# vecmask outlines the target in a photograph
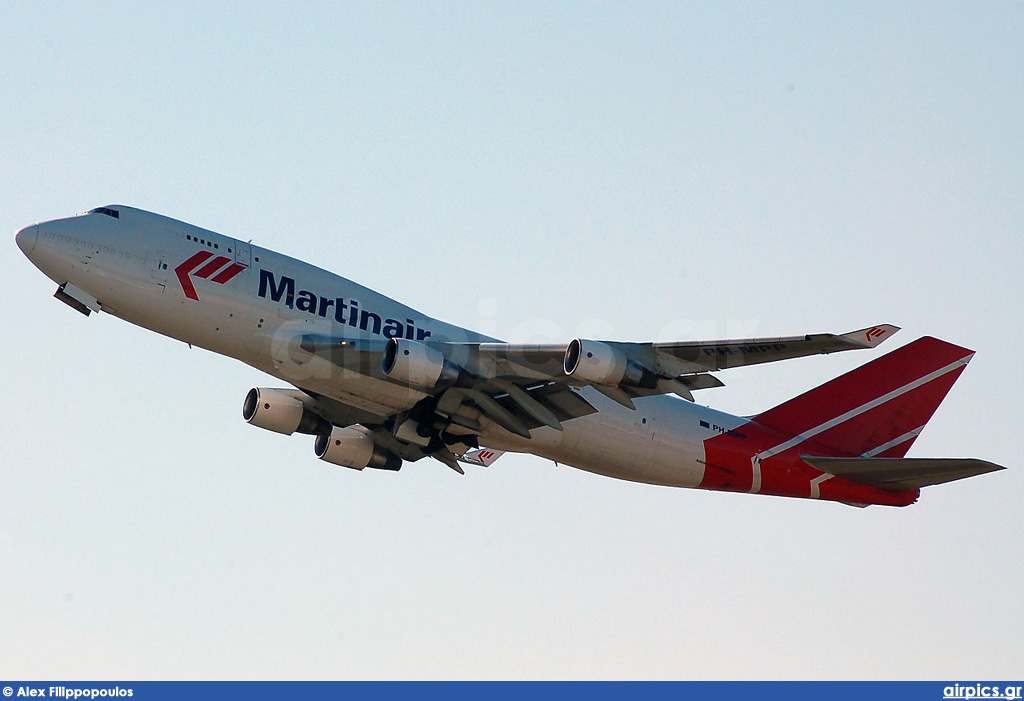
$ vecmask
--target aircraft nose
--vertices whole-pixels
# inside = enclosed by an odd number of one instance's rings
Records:
[[[19,247],[26,256],[30,256],[36,244],[38,236],[38,225],[33,225],[20,230],[16,235],[16,242]]]

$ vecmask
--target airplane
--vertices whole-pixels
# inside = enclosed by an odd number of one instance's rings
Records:
[[[900,330],[886,323],[847,333],[722,340],[643,343],[576,338],[564,343],[513,344],[435,319],[354,282],[294,258],[164,216],[122,205],[107,205],[82,214],[28,225],[16,234],[17,245],[37,268],[59,285],[54,296],[85,315],[102,311],[152,331],[242,361],[290,385],[251,388],[243,400],[242,418],[254,426],[280,433],[313,435],[315,457],[346,468],[394,470],[428,456],[463,474],[463,465],[489,466],[506,452],[525,452],[608,477],[657,485],[827,500],[856,506],[879,505],[904,506],[917,502],[921,488],[1005,469],[980,459],[904,457],[975,352],[935,338],[923,337],[756,416],[737,417],[696,403],[692,393],[724,385],[715,373],[737,367],[850,350],[874,348]]]

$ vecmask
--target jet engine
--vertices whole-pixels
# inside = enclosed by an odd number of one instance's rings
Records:
[[[334,464],[360,470],[366,467],[396,471],[401,468],[402,460],[396,455],[377,445],[367,431],[360,427],[340,427],[334,426],[330,432],[318,435],[314,446],[316,457]]]
[[[253,388],[248,392],[243,405],[243,417],[246,422],[258,427],[288,435],[297,432],[309,434],[319,434],[328,432],[330,424],[320,416],[308,409],[304,403],[290,391],[266,388]]]
[[[445,358],[441,352],[422,343],[405,339],[393,338],[388,341],[382,361],[382,371],[387,377],[414,387],[432,388],[436,386],[453,386],[467,388],[473,385],[473,376],[460,367]]]
[[[605,343],[577,338],[570,342],[566,350],[564,361],[564,372],[571,378],[594,384],[615,386],[624,385],[648,388],[653,388],[657,385],[658,377],[652,372],[628,359],[621,350]]]

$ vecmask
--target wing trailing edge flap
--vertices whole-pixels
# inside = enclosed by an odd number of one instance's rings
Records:
[[[562,422],[594,413],[597,409],[570,387],[553,383],[527,388],[507,382],[491,380],[486,389],[449,388],[438,395],[433,410],[453,424],[475,433],[484,431],[479,419],[484,416],[508,431],[525,438],[530,438],[530,431],[543,426],[548,426],[555,430],[562,430]]]
[[[459,416],[458,408],[463,398],[471,400],[482,413],[506,430],[526,438],[530,437],[530,430],[544,426],[561,431],[562,422],[591,414],[597,411],[587,400],[567,386],[553,382],[529,389],[507,381],[493,380],[488,383],[493,389],[446,390],[437,406],[454,419]],[[458,404],[448,401],[448,395],[456,393]]]
[[[893,491],[904,491],[948,482],[1006,469],[1002,466],[975,458],[888,458],[832,457],[801,455],[802,460],[813,468],[857,483]]]
[[[655,387],[649,388],[622,386],[617,387],[597,385],[590,385],[597,391],[628,409],[635,410],[634,398],[667,394],[675,394],[690,402],[694,401],[692,391],[696,390],[720,387],[724,386],[723,381],[708,373],[691,374],[673,378],[659,378]]]

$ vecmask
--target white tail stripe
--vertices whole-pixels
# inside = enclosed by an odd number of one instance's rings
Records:
[[[873,457],[907,441],[915,438],[923,431],[923,425],[892,440],[862,454],[862,457]]]
[[[752,460],[758,462],[790,449],[813,437],[924,385],[942,376],[967,365],[974,354],[972,353],[965,357],[896,389],[802,433],[774,447],[756,454]],[[752,494],[760,490],[759,469],[757,469],[751,490]]]
[[[810,497],[815,499],[820,498],[820,484],[835,476],[827,472],[822,474],[810,481]]]

